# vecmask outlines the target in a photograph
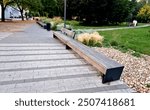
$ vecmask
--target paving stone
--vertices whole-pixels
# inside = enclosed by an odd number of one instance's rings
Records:
[[[37,89],[37,93],[41,93],[39,92],[45,93],[53,93],[51,92],[55,93],[54,92],[57,93],[61,92],[62,91],[66,91],[66,88],[64,87],[58,87],[60,88],[56,87],[52,87],[54,88],[46,88],[42,89],[39,91]]]

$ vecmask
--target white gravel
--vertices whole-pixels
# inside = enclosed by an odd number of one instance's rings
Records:
[[[138,92],[145,93],[150,93],[150,88],[146,87],[148,86],[145,85],[150,84],[150,56],[142,55],[143,56],[139,58],[131,55],[130,53],[123,53],[118,50],[117,50],[113,48],[107,48],[101,47],[103,48],[94,48],[98,51],[101,52],[107,56],[124,65],[125,67],[121,78],[128,86],[132,88]]]

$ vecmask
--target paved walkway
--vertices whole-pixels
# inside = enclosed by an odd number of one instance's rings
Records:
[[[14,33],[8,32],[10,33],[6,32],[0,32],[0,40],[1,40],[11,35],[12,34]]]
[[[104,31],[115,30],[128,29],[138,28],[149,27],[150,25],[150,24],[147,24],[145,25],[133,27],[121,27],[115,28],[111,28],[97,29],[78,29],[75,31],[80,32],[91,32],[100,31]]]
[[[127,87],[124,83],[120,81],[116,81],[108,84],[101,84],[101,78],[95,68],[94,68],[83,59],[71,50],[66,50],[64,45],[59,41],[52,38],[52,32],[48,32],[43,29],[41,29],[38,25],[34,24],[23,31],[19,32],[11,33],[5,33],[5,35],[0,34],[2,37],[0,40],[0,92],[11,93],[9,92],[18,93],[22,92],[26,93],[31,92],[29,93],[34,93],[39,92],[37,93],[56,92],[65,92],[69,93],[73,92],[78,93],[83,92],[87,93],[100,92],[134,92]]]

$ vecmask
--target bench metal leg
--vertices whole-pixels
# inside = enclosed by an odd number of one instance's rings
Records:
[[[110,69],[107,70],[105,75],[102,76],[102,83],[105,83],[118,80],[120,79],[122,72],[124,67],[122,65],[122,67]]]
[[[53,33],[53,38],[57,39],[57,38]]]
[[[69,50],[71,50],[71,48],[67,45],[66,44],[66,49]]]

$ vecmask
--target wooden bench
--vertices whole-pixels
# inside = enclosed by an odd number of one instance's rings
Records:
[[[46,24],[40,21],[37,21],[37,25],[38,24],[45,29],[46,29]]]
[[[66,28],[62,28],[61,31],[62,33],[68,36],[73,38],[74,40],[75,36],[75,32],[67,29]]]
[[[59,40],[65,44],[67,49],[71,48],[71,49],[77,53],[88,62],[92,65],[99,71],[102,73],[102,83],[105,83],[117,80],[119,80],[123,71],[124,66],[115,61],[111,59],[110,59],[104,55],[85,45],[84,45],[81,43],[75,40],[70,37],[69,37],[65,34],[64,33],[65,28],[64,30],[63,28],[62,32],[60,31],[55,31],[53,32],[53,36],[54,38],[58,38]]]

